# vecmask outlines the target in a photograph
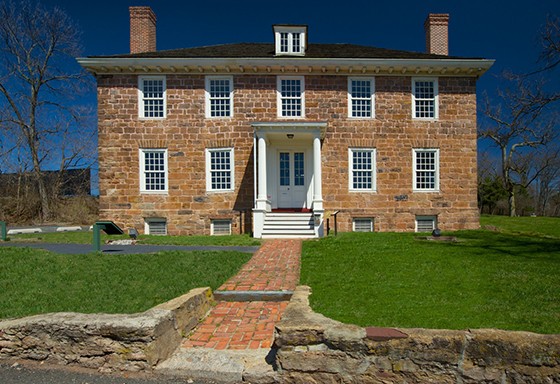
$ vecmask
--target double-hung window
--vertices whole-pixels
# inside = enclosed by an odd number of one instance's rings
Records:
[[[431,78],[412,78],[412,102],[413,106],[412,117],[415,119],[438,119],[439,115],[438,98],[438,84],[437,79]]]
[[[166,80],[165,76],[141,76],[138,81],[139,81],[138,87],[139,91],[139,117],[149,119],[166,118]]]
[[[220,148],[216,149],[206,149],[206,179],[207,191],[230,191],[234,189],[234,156],[233,148]]]
[[[208,118],[233,117],[233,78],[230,76],[225,77],[215,76],[208,76],[206,79],[206,117]]]
[[[303,56],[305,53],[307,27],[302,25],[274,25],[273,28],[275,36],[275,55],[288,55]]]
[[[304,77],[292,77],[288,76],[286,77],[278,77],[278,92],[277,90],[278,98],[278,117],[296,117],[294,118],[304,117],[305,102],[304,101]]]
[[[349,117],[354,118],[372,118],[375,116],[374,93],[374,78],[348,78],[348,105]]]
[[[375,164],[376,150],[372,148],[349,148],[349,191],[358,191],[371,192],[376,190],[376,166]]]
[[[167,154],[167,149],[140,149],[140,186],[141,192],[150,193],[165,193],[168,189],[168,177]]]
[[[413,152],[413,191],[439,191],[439,151],[436,149],[414,149]]]

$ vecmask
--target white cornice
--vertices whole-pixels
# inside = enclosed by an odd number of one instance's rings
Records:
[[[144,74],[150,73],[157,74],[178,74],[182,73],[213,74],[233,74],[237,73],[252,74],[262,73],[267,74],[311,74],[334,75],[350,74],[355,75],[363,74],[384,75],[399,75],[468,76],[479,77],[493,65],[494,60],[478,59],[380,59],[370,58],[315,58],[295,57],[255,58],[107,58],[77,58],[78,63],[88,70],[96,74],[121,74],[125,73]]]

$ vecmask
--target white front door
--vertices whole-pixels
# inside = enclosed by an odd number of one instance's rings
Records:
[[[307,208],[306,174],[305,169],[305,154],[303,151],[291,150],[280,150],[278,153],[278,164],[279,168],[278,177],[278,208]]]

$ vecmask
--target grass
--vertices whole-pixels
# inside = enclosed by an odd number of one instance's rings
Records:
[[[483,215],[480,221],[483,228],[490,226],[495,227],[502,232],[516,235],[521,234],[538,237],[547,237],[560,239],[560,217],[517,217],[513,218],[506,216],[501,216]]]
[[[525,330],[543,333],[560,333],[560,238],[559,232],[560,219],[532,218],[509,219],[484,217],[481,223],[497,227],[498,231],[482,230],[455,232],[461,242],[451,243],[418,240],[416,234],[394,233],[346,233],[316,241],[305,242],[303,246],[301,283],[312,286],[311,304],[316,311],[343,322],[365,326],[412,327],[459,329],[472,328],[497,328],[509,330]]]
[[[139,235],[138,242],[142,244],[161,245],[170,245],[203,246],[207,245],[222,246],[257,246],[261,244],[261,240],[253,238],[248,235],[214,236],[171,236]],[[39,241],[51,243],[65,243],[92,244],[93,232],[61,232],[33,234],[23,234],[10,236],[11,241]],[[129,235],[111,236],[107,235],[102,232],[102,242],[108,240],[129,239]]]
[[[242,265],[250,259],[251,254],[234,252],[181,252],[175,251],[152,254],[128,255],[116,255],[91,253],[84,255],[63,255],[35,249],[9,247],[0,249],[0,318],[19,317],[41,313],[67,311],[87,313],[133,313],[146,310],[156,305],[181,295],[196,287],[211,286],[214,290],[237,272]]]

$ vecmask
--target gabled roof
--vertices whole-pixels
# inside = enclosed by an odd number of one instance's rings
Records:
[[[88,56],[91,58],[272,58],[276,57],[274,44],[269,43],[238,43],[234,44],[228,44],[169,50],[131,54],[126,54],[106,56]],[[367,46],[348,44],[309,44],[306,50],[305,56],[289,56],[293,59],[304,58],[319,58],[323,59],[330,58],[349,58],[353,59],[366,58],[389,59],[479,59],[477,58],[466,58],[431,54],[381,48]]]

